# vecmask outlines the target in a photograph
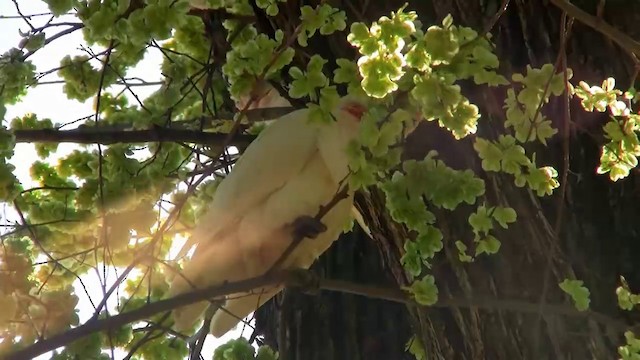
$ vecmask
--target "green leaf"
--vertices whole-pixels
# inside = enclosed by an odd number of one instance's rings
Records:
[[[270,348],[269,346],[264,345],[259,347],[256,355],[255,360],[278,360],[279,356],[277,352]]]
[[[486,233],[493,229],[493,225],[492,220],[490,216],[489,211],[485,206],[479,206],[476,212],[470,215],[468,221],[472,228],[475,234]]]
[[[401,258],[401,263],[405,269],[411,276],[415,277],[419,276],[422,271],[422,261],[420,256],[418,252],[417,244],[411,240],[407,240],[404,245],[405,254]]]
[[[405,350],[411,354],[418,360],[427,360],[426,350],[421,340],[417,335],[413,335],[405,345]]]
[[[54,16],[59,16],[63,15],[71,10],[76,2],[75,0],[42,0],[46,2]]]
[[[461,241],[459,240],[455,242],[455,245],[458,250],[459,260],[462,262],[472,262],[473,258],[467,254],[467,246]]]
[[[411,294],[415,300],[418,304],[427,306],[432,305],[436,303],[438,298],[438,289],[435,283],[435,278],[431,275],[425,275],[421,280],[417,280],[413,282],[411,286],[407,289]]]
[[[499,240],[492,235],[486,235],[486,237],[477,241],[475,256],[477,256],[483,253],[490,255],[495,254],[500,250],[501,244]]]
[[[447,64],[452,60],[459,50],[459,45],[458,40],[450,29],[444,29],[436,26],[432,26],[427,31],[424,39],[426,51],[431,55],[431,58],[434,65]]]
[[[224,344],[220,346],[214,351],[213,360],[251,360],[255,359],[255,349],[248,342],[246,338],[240,337],[240,338],[231,340]]]
[[[516,221],[517,215],[514,209],[509,207],[501,207],[499,206],[493,209],[492,215],[493,219],[497,221],[504,229],[508,228],[508,224]]]
[[[443,236],[439,229],[438,229],[433,226],[426,226],[425,230],[420,231],[419,235],[416,238],[417,249],[421,256],[426,259],[430,259],[434,257],[435,254],[443,249],[443,241],[442,243]]]
[[[590,299],[590,293],[588,289],[583,286],[583,281],[566,279],[558,285],[566,293],[570,295],[574,302],[576,307],[580,311],[585,311],[589,309]]]

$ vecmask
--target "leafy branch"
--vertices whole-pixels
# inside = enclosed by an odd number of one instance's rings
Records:
[[[144,320],[154,315],[211,298],[217,298],[236,293],[248,292],[254,289],[270,286],[283,286],[308,290],[319,290],[332,291],[368,297],[406,304],[419,305],[407,292],[397,288],[372,286],[341,280],[323,279],[306,270],[291,270],[287,271],[276,271],[260,276],[240,281],[227,283],[194,290],[171,298],[150,303],[137,309],[106,318],[90,320],[79,326],[31,345],[8,355],[4,360],[17,360],[33,358],[59,347],[68,345],[84,337],[96,332],[116,330],[122,326]],[[520,300],[502,300],[475,296],[471,298],[441,298],[431,307],[450,308],[468,308],[475,307],[487,310],[510,311],[525,313],[537,313],[539,309],[538,304]],[[571,306],[546,304],[543,312],[550,314],[592,319],[617,331],[626,331],[628,324],[593,311],[578,311]]]

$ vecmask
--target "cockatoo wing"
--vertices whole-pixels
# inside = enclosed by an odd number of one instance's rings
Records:
[[[373,239],[372,233],[363,216],[357,208],[356,208],[354,204],[351,209],[351,213],[353,217],[369,237],[369,238]]]
[[[229,298],[223,307],[215,313],[210,326],[210,333],[218,338],[222,336],[232,329],[244,319],[280,292],[284,288],[281,286],[277,286],[270,288],[257,289],[249,294],[237,294]]]
[[[204,241],[214,241],[218,234],[223,228],[244,214],[249,209],[260,203],[272,193],[286,184],[289,179],[300,171],[317,149],[318,127],[310,126],[305,121],[308,109],[301,109],[284,116],[262,131],[247,149],[237,162],[228,176],[218,187],[211,206],[190,235],[196,245]]]

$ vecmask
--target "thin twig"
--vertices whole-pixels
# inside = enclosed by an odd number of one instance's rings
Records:
[[[567,40],[573,21],[568,20],[567,14],[563,14],[561,21],[559,58],[557,64],[561,66],[563,72],[565,87],[565,93],[563,99],[563,115],[564,127],[563,150],[563,167],[562,176],[560,184],[560,195],[558,199],[556,220],[554,226],[554,234],[557,240],[561,230],[568,175],[568,170],[570,158],[569,150],[570,132],[569,134],[570,110],[569,104],[570,98],[570,92],[568,80],[566,48]],[[534,347],[535,351],[539,351],[539,347],[542,318],[551,276],[552,258],[556,251],[556,246],[551,246],[546,255],[542,289],[538,303],[538,317],[535,325],[534,338]]]
[[[279,269],[280,267],[287,259],[295,249],[302,241],[304,239],[304,235],[298,232],[294,232],[293,240],[277,260],[268,270],[265,274],[268,274]],[[320,207],[319,212],[315,215],[314,220],[321,221],[324,216],[339,202],[348,197],[348,185],[344,185],[334,196],[326,205]]]
[[[196,334],[193,345],[190,352],[189,360],[196,360],[200,357],[205,340],[209,332],[209,327],[216,310],[216,308],[213,303],[207,308],[205,314],[204,321],[200,329]]]
[[[478,38],[482,38],[486,36],[493,28],[495,25],[506,11],[510,2],[510,0],[503,0],[500,9],[496,12],[492,18],[485,26],[482,33],[478,35]]]

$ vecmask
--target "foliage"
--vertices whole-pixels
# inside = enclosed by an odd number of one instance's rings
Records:
[[[632,331],[628,331],[624,333],[626,342],[625,346],[620,346],[618,350],[619,355],[621,356],[621,360],[635,360],[640,359],[640,339],[637,339]]]
[[[345,88],[350,95],[370,97],[371,105],[361,121],[359,137],[347,149],[351,172],[349,183],[352,190],[381,189],[390,216],[409,230],[401,261],[412,283],[404,289],[419,304],[428,306],[438,302],[437,279],[429,272],[434,258],[449,244],[457,248],[459,261],[472,262],[479,256],[498,254],[501,245],[496,225],[505,230],[518,219],[515,209],[487,199],[485,180],[471,170],[454,170],[432,151],[422,160],[402,160],[402,146],[408,135],[423,121],[434,121],[457,139],[471,138],[485,172],[509,175],[516,185],[541,196],[549,196],[560,186],[556,169],[536,162],[536,154],[558,131],[542,109],[552,96],[578,96],[587,111],[610,111],[610,121],[602,127],[608,142],[603,146],[598,171],[616,181],[627,176],[638,163],[640,144],[637,136],[640,116],[631,110],[638,98],[636,92],[616,90],[613,79],[607,79],[600,88],[580,82],[577,88],[564,80],[573,77],[570,68],[564,74],[550,64],[511,75],[511,82],[500,73],[490,34],[482,35],[471,28],[455,25],[450,15],[439,24],[423,26],[416,13],[403,8],[368,25],[360,22],[348,23],[345,11],[324,3],[315,7],[302,6],[296,30],[277,29],[271,37],[241,19],[255,14],[248,1],[206,0],[205,5],[232,15],[221,23],[229,45],[222,64],[211,64],[211,39],[202,20],[189,14],[190,6],[187,0],[103,1],[46,0],[53,15],[60,16],[74,9],[86,44],[105,51],[63,57],[57,70],[69,99],[94,101],[95,116],[83,120],[79,127],[99,131],[115,128],[126,131],[173,125],[206,131],[233,128],[219,116],[229,100],[248,95],[258,80],[266,79],[283,86],[291,98],[303,100],[312,111],[314,122],[332,121],[330,111]],[[17,130],[54,130],[64,126],[32,113],[6,120],[6,107],[16,103],[43,78],[29,57],[49,45],[43,30],[26,33],[21,43],[0,56],[0,115],[5,121],[0,131],[0,200],[12,204],[26,223],[3,235],[0,251],[0,355],[31,344],[40,336],[48,337],[78,324],[77,295],[72,285],[82,276],[109,267],[136,273],[127,278],[117,309],[95,308],[96,317],[125,313],[163,298],[179,264],[167,256],[176,236],[193,226],[211,198],[231,156],[225,146],[163,142],[124,143],[105,146],[83,145],[51,162],[46,159],[56,154],[57,144],[36,144],[39,159],[31,165],[31,177],[40,187],[27,190],[13,174],[15,168],[7,162],[13,155]],[[102,352],[115,346],[135,353],[139,359],[180,358],[188,354],[186,343],[176,334],[157,332],[151,340],[144,335],[146,328],[131,324],[113,331],[90,334],[53,354],[54,359],[80,358],[93,359],[109,358]],[[479,108],[463,94],[462,81],[505,91],[503,132],[492,138],[475,135],[483,120]],[[154,49],[162,56],[162,82],[152,95],[133,104],[115,88],[127,80],[127,75]],[[314,36],[342,36],[357,49],[358,59],[328,59],[312,53],[304,66],[297,59]],[[264,347],[256,351],[242,338],[218,347],[213,359],[277,359],[277,354]],[[436,213],[468,212],[467,237],[448,244],[436,221]],[[589,292],[580,280],[566,280],[559,285],[582,311],[589,308]],[[640,302],[625,285],[617,290],[620,307],[629,310]],[[624,359],[638,359],[639,342],[628,332],[627,345],[619,349]],[[260,0],[255,3],[271,17],[279,15],[281,0]],[[407,349],[419,359],[426,356],[418,338]],[[149,324],[163,321],[160,313],[148,319]],[[234,119],[246,125],[243,113]],[[213,172],[215,180],[203,180]]]
[[[621,277],[621,285],[616,289],[616,293],[619,307],[624,310],[629,311],[633,310],[640,302],[640,295],[632,293],[624,277]],[[633,331],[626,331],[624,335],[626,343],[618,348],[618,354],[620,355],[622,360],[633,360],[640,359],[640,339],[637,339]]]
[[[629,311],[633,309],[636,305],[640,304],[640,295],[632,293],[624,277],[621,277],[621,285],[616,289],[616,293],[618,301],[618,304],[621,309]]]
[[[426,360],[427,358],[426,351],[419,337],[414,335],[407,343],[405,349],[410,353],[418,360]]]
[[[261,346],[257,351],[248,342],[245,338],[238,338],[240,339],[230,341],[224,345],[217,348],[212,359],[215,360],[277,360],[279,355],[266,346]]]
[[[625,92],[615,89],[615,79],[609,78],[604,80],[601,87],[591,86],[581,81],[575,89],[575,95],[580,98],[583,108],[588,111],[604,112],[608,110],[611,115],[610,121],[602,127],[608,142],[602,146],[600,162],[597,172],[601,174],[609,173],[609,177],[614,181],[627,177],[630,171],[637,166],[640,153],[640,144],[637,134],[639,128],[640,115],[631,111],[631,105],[638,101],[638,97],[634,90]]]
[[[583,311],[588,310],[590,301],[589,296],[589,290],[583,286],[583,281],[577,280],[572,280],[566,279],[558,285],[565,292],[570,295],[574,302],[577,309]]]

